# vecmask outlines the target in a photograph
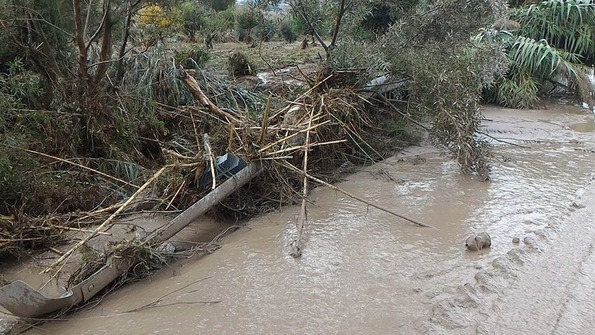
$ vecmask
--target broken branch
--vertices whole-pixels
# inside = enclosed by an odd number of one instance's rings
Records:
[[[295,172],[305,176],[312,180],[316,182],[348,196],[352,198],[368,205],[400,218],[417,225],[424,227],[431,228],[436,228],[434,227],[407,217],[373,203],[353,194],[343,190],[338,187],[324,181],[308,174],[302,171],[290,163],[288,162],[284,162],[284,166]]]

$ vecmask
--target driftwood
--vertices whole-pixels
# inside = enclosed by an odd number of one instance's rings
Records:
[[[305,141],[303,149],[304,151],[303,165],[302,169],[304,174],[303,181],[302,200],[300,214],[296,227],[297,232],[296,234],[296,238],[293,245],[293,249],[291,255],[296,258],[302,256],[302,249],[301,244],[305,221],[306,221],[306,210],[308,190],[308,153],[310,149],[310,137],[311,133],[312,121],[314,117],[314,110],[312,109],[310,113],[307,131],[305,137]]]
[[[104,229],[109,223],[113,221],[117,215],[121,212],[140,194],[155,180],[166,170],[167,166],[162,168],[158,171],[148,180],[117,210],[107,219],[100,225],[89,235],[85,238],[80,241],[73,247],[65,253],[57,260],[48,267],[41,273],[46,273],[64,261],[76,250],[82,246]]]
[[[184,70],[181,70],[178,74],[178,78],[184,83],[191,92],[194,98],[202,105],[209,108],[210,111],[214,114],[225,119],[229,122],[235,125],[240,125],[240,121],[232,115],[224,111],[212,102],[204,93],[200,87],[197,81]]]
[[[109,257],[103,267],[59,297],[55,298],[46,297],[38,291],[27,284],[18,280],[0,288],[0,305],[16,316],[31,317],[37,317],[87,301],[120,276],[125,273],[135,264],[135,259],[115,254]],[[149,234],[137,247],[145,245],[153,246],[165,242],[176,234],[198,217],[202,215],[228,196],[247,183],[262,171],[259,163],[251,163],[193,205],[166,224]],[[146,185],[156,178],[156,173]],[[59,259],[64,259],[69,256],[65,255]],[[55,264],[62,262],[58,260]]]
[[[402,215],[366,200],[358,196],[348,192],[338,187],[333,185],[313,176],[308,174],[286,161],[283,165],[291,170],[308,178],[318,183],[328,187],[334,190],[344,194],[352,198],[368,205],[400,218],[419,226],[430,228],[436,228],[432,226],[415,220]]]
[[[209,162],[210,170],[212,181],[212,185],[211,189],[214,190],[216,187],[216,174],[215,163],[215,159],[212,153],[211,147],[209,141],[209,137],[207,133],[203,134],[203,141],[205,153],[205,157]]]

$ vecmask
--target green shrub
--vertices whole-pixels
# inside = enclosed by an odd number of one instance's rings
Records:
[[[183,19],[183,23],[182,25],[185,33],[191,41],[195,41],[197,32],[204,30],[207,25],[207,21],[209,16],[213,14],[212,11],[206,8],[200,4],[194,1],[187,1],[180,5],[181,14]]]
[[[213,33],[218,33],[227,32],[233,29],[235,25],[236,19],[236,11],[234,7],[231,7],[226,10],[217,12],[211,17],[207,18],[207,28],[208,32]]]
[[[243,30],[247,31],[249,35],[253,29],[257,26],[261,20],[262,13],[260,11],[253,9],[245,9],[237,11],[235,18],[237,28]]]
[[[265,19],[260,22],[260,23],[256,28],[256,34],[259,39],[266,42],[270,41],[275,35],[277,29],[277,25],[276,24],[273,20],[269,19]]]
[[[282,36],[286,42],[291,43],[295,42],[297,39],[297,34],[290,24],[286,22],[283,22],[280,27],[280,32]]]
[[[180,50],[176,50],[175,53],[176,64],[178,64],[186,68],[200,68],[204,66],[208,61],[210,59],[210,55],[209,51],[202,47],[194,46],[196,47],[191,47]]]
[[[5,112],[9,109],[22,107],[26,106],[30,108],[37,107],[40,103],[40,98],[43,92],[41,78],[38,74],[24,69],[24,63],[19,59],[15,59],[7,63],[7,73],[0,73],[0,109]]]
[[[255,65],[248,59],[246,55],[240,52],[236,52],[228,58],[228,67],[230,75],[235,76],[239,76],[252,75],[256,73]]]

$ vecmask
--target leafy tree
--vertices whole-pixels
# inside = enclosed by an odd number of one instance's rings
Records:
[[[195,41],[196,37],[196,33],[201,30],[204,30],[207,25],[208,16],[212,14],[209,10],[202,5],[194,1],[188,1],[181,4],[180,7],[181,12],[183,21],[183,27],[186,34],[190,39],[191,41]]]
[[[238,10],[235,17],[236,21],[237,28],[246,32],[248,37],[251,33],[252,29],[256,27],[262,19],[263,14],[259,10],[250,8],[243,8],[245,9]]]
[[[320,2],[313,0],[291,0],[290,4],[293,12],[305,22],[326,50],[327,64],[331,70],[343,68],[360,68],[363,75],[356,79],[365,84],[372,76],[387,75],[408,82],[409,101],[404,107],[411,115],[426,116],[432,119],[431,137],[436,144],[448,150],[459,163],[464,172],[476,174],[485,180],[489,179],[488,146],[476,137],[482,118],[479,107],[482,90],[493,83],[495,77],[506,72],[508,62],[500,42],[479,43],[471,38],[483,27],[506,15],[507,5],[504,0],[480,0],[461,3],[457,0],[389,0]],[[330,22],[330,42],[320,37],[319,28],[316,24],[316,11],[310,11],[308,6],[314,7],[324,5],[325,21]],[[366,27],[381,27],[379,36],[373,39],[361,31]],[[378,8],[386,8],[390,15],[381,17]],[[371,20],[376,17],[381,24],[372,24]]]
[[[139,24],[147,29],[154,28],[160,36],[161,36],[172,30],[177,28],[181,24],[183,12],[176,8],[169,8],[161,6],[157,4],[152,4],[141,9],[139,13]]]
[[[482,90],[493,83],[494,77],[506,71],[508,63],[499,43],[479,43],[470,38],[484,25],[505,12],[505,3],[496,1],[486,0],[468,2],[463,5],[458,0],[437,0],[428,6],[422,2],[408,11],[404,11],[398,22],[392,26],[380,42],[392,74],[401,78],[409,78],[410,105],[411,113],[422,113],[432,117],[431,137],[435,143],[448,150],[459,163],[465,173],[475,173],[483,179],[489,179],[488,146],[476,137],[482,118],[479,107]]]
[[[289,6],[290,6],[297,34],[311,35],[314,41],[315,34],[325,37],[329,35],[330,30],[332,15],[329,15],[333,8],[329,5],[327,3],[316,0],[292,0],[288,2]]]
[[[271,38],[275,36],[277,29],[277,25],[274,20],[266,18],[263,17],[256,28],[256,34],[259,39],[266,42],[270,41]]]
[[[289,23],[285,22],[283,22],[280,26],[280,32],[286,42],[291,43],[295,42],[297,38],[297,35]]]
[[[504,43],[511,66],[509,72],[498,78],[496,85],[485,93],[488,101],[511,107],[522,108],[534,107],[539,101],[539,93],[551,89],[552,85],[566,87],[576,91],[585,102],[589,102],[590,85],[586,77],[584,64],[593,63],[595,48],[595,4],[591,2],[550,0],[539,3],[520,7],[511,11],[511,18],[520,24],[510,26],[518,29],[511,29],[504,27],[500,29],[484,30],[477,38],[482,39],[498,39]]]
[[[215,10],[216,11],[223,11],[233,6],[236,2],[235,0],[199,0],[201,3]]]
[[[219,33],[226,32],[233,29],[235,25],[236,19],[236,11],[234,7],[231,7],[226,10],[217,12],[208,20],[206,28],[208,33]]]

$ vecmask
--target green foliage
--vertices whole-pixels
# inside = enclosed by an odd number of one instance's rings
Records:
[[[534,4],[525,5],[511,11],[511,18],[519,22],[521,28],[510,32],[503,30],[484,30],[476,37],[480,40],[501,41],[506,48],[511,67],[509,72],[497,79],[496,85],[484,93],[487,101],[515,108],[528,108],[535,107],[539,101],[539,95],[543,92],[545,87],[550,87],[552,83],[566,87],[580,95],[583,101],[590,102],[589,96],[590,86],[585,75],[585,69],[582,63],[592,63],[595,51],[595,4],[591,1],[571,1],[549,0]]]
[[[180,5],[180,9],[183,22],[183,27],[184,31],[189,38],[193,41],[195,40],[195,36],[198,31],[204,30],[207,25],[207,21],[209,16],[213,14],[205,7],[201,5],[195,1],[186,1]]]
[[[575,65],[578,61],[578,56],[555,48],[549,45],[546,40],[537,41],[520,35],[512,44],[509,48],[509,57],[513,66],[518,71],[524,71],[533,76],[544,78],[548,78],[557,72],[565,73],[571,76],[576,76],[576,72]]]
[[[31,71],[24,69],[24,63],[19,59],[15,59],[7,64],[9,70],[4,74],[0,74],[0,103],[1,109],[5,112],[12,108],[19,108],[27,106],[32,108],[39,105],[40,99],[43,93],[41,76]]]
[[[592,1],[572,0],[549,0],[526,6],[511,11],[511,18],[520,23],[521,27],[518,35],[538,40],[545,40],[551,45],[556,48],[580,55],[583,61],[588,59],[593,62],[595,51],[595,5]]]
[[[336,70],[353,68],[361,70],[360,75],[354,78],[349,85],[356,85],[363,86],[376,75],[386,73],[390,70],[390,65],[383,53],[377,52],[370,52],[370,46],[362,43],[356,39],[350,38],[344,38],[333,50],[327,61],[327,65],[331,68]]]
[[[297,38],[297,34],[289,23],[285,22],[282,22],[280,26],[280,32],[282,36],[286,42],[291,43],[295,42]]]
[[[235,76],[239,76],[252,75],[256,73],[256,69],[254,64],[250,61],[246,55],[240,52],[237,52],[228,57],[228,68],[230,75]]]
[[[176,68],[175,64],[179,62],[184,63],[183,52],[179,59],[175,63],[171,60],[171,56],[162,44],[157,44],[141,54],[135,55],[130,55],[126,60],[129,65],[129,69],[123,79],[122,85],[121,89],[130,96],[141,97],[140,102],[134,101],[126,101],[134,104],[126,108],[126,110],[142,110],[145,112],[156,110],[156,103],[166,104],[172,106],[178,106],[192,100],[192,96],[180,81],[176,79]],[[201,52],[202,49],[198,48],[187,54],[190,58],[194,52],[194,57],[200,56],[196,58],[206,57]]]
[[[481,123],[482,118],[479,108],[479,102],[483,85],[480,73],[482,64],[481,57],[482,52],[477,50],[469,51],[470,46],[444,52],[440,44],[426,44],[422,50],[407,50],[407,54],[402,56],[410,61],[405,64],[412,78],[410,89],[410,101],[414,113],[424,113],[432,118],[431,137],[434,143],[448,150],[459,163],[464,173],[476,173],[480,178],[485,180],[489,179],[489,167],[487,159],[489,155],[487,144],[475,137]]]
[[[275,21],[271,19],[265,18],[263,18],[256,28],[256,36],[261,40],[267,42],[271,40],[275,35],[277,31],[277,25]]]
[[[262,13],[258,10],[254,9],[244,8],[245,9],[238,10],[235,15],[236,23],[237,28],[241,30],[245,30],[249,36],[252,29],[256,27],[262,19]]]
[[[0,3],[0,42],[2,46],[0,50],[0,68],[16,56],[21,57],[24,65],[27,69],[37,72],[43,77],[42,84],[49,97],[57,100],[60,96],[59,92],[55,92],[53,85],[60,74],[71,70],[75,60],[69,56],[73,53],[72,40],[72,35],[68,33],[75,27],[72,15],[63,15],[72,13],[72,1],[66,0],[41,0],[37,1],[23,0],[13,0]],[[95,22],[89,21],[90,28],[94,27]],[[48,105],[52,101],[45,101]]]
[[[432,119],[431,137],[435,143],[449,151],[458,162],[465,173],[474,173],[484,180],[489,179],[488,146],[476,137],[482,118],[478,108],[483,89],[493,84],[495,76],[501,76],[506,73],[508,62],[502,44],[495,41],[480,43],[471,38],[482,28],[489,25],[506,14],[507,6],[505,0],[482,0],[474,1],[442,0],[427,1],[423,0],[385,0],[333,2],[312,0],[291,0],[290,5],[295,19],[307,27],[311,24],[319,34],[329,32],[333,39],[337,35],[337,43],[327,50],[327,65],[337,73],[353,73],[355,78],[348,80],[341,79],[345,83],[363,85],[373,77],[390,73],[396,80],[408,80],[409,102],[404,106],[411,115],[425,115]],[[340,22],[339,31],[333,32],[336,22]]]
[[[540,85],[536,79],[525,73],[519,73],[509,78],[501,78],[497,83],[497,89],[486,91],[486,100],[489,102],[493,102],[503,106],[518,108],[530,108],[535,106],[540,101],[538,96]]]
[[[201,47],[196,46],[192,47],[188,47],[184,49],[175,51],[175,55],[176,63],[186,68],[200,68],[204,66],[208,61],[210,59],[210,55],[209,51]]]
[[[224,11],[230,8],[232,8],[236,1],[234,0],[197,0],[201,3],[219,12],[220,11]]]
[[[409,107],[412,113],[417,115],[424,114],[432,118],[431,139],[438,145],[448,150],[458,162],[465,173],[475,173],[482,179],[489,179],[488,146],[476,137],[482,118],[478,108],[483,88],[492,84],[496,75],[501,75],[506,72],[508,63],[502,45],[494,42],[478,43],[472,38],[481,27],[494,18],[494,8],[498,5],[488,0],[461,3],[454,0],[446,0],[430,4],[422,2],[392,26],[379,42],[392,73],[396,78],[410,78],[409,95]]]
[[[235,27],[236,17],[236,11],[234,7],[231,7],[226,10],[218,12],[208,21],[208,28],[210,32],[222,32],[231,30]]]
[[[321,37],[329,36],[331,30],[333,16],[328,14],[333,13],[334,8],[329,3],[316,0],[292,0],[287,2],[291,8],[291,12],[293,19],[293,24],[295,31],[299,34],[303,34],[310,35],[314,33],[310,28],[309,24],[306,21],[301,13],[305,12],[308,19],[314,28],[314,29]]]

